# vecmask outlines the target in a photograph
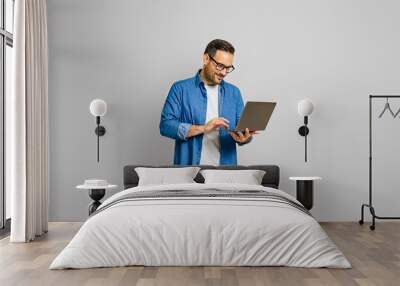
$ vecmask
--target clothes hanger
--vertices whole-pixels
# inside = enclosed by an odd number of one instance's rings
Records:
[[[395,112],[394,118],[396,118],[399,113],[400,115],[400,107],[396,113]]]
[[[387,97],[386,99],[387,101],[385,105],[383,110],[379,116],[379,118],[381,118],[387,109],[388,111],[389,109],[389,111],[394,118],[395,116],[395,115],[393,111],[391,110],[390,105]],[[398,114],[400,110],[396,113],[396,115]]]

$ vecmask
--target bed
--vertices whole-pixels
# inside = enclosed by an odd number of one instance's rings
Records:
[[[260,170],[265,171],[260,185],[255,185],[232,183],[204,183],[204,179],[200,173],[195,178],[195,183],[175,184],[164,184],[145,186],[138,185],[139,178],[135,168],[144,165],[130,165],[124,167],[124,190],[105,200],[96,212],[89,217],[72,240],[52,262],[50,269],[113,267],[134,265],[155,266],[276,266],[350,268],[350,264],[343,254],[330,239],[315,219],[295,198],[279,189],[279,167],[275,165],[235,166],[200,166],[201,169]],[[176,166],[161,166],[171,168]]]

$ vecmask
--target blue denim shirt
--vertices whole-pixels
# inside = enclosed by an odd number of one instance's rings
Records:
[[[160,135],[175,139],[175,146],[174,165],[198,165],[200,161],[202,146],[203,134],[187,138],[187,135],[191,125],[205,125],[207,106],[207,96],[205,86],[200,77],[200,70],[194,77],[176,82],[172,86],[169,92],[161,114],[160,126]],[[219,86],[218,99],[219,117],[223,117],[229,120],[229,129],[234,129],[238,122],[244,106],[240,90],[235,86],[226,82],[222,81]],[[220,144],[220,165],[237,165],[236,142],[224,128],[220,128],[219,132]]]

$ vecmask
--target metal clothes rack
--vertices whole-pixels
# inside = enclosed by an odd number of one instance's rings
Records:
[[[372,199],[372,100],[375,99],[380,99],[385,98],[383,99],[396,98],[400,98],[400,95],[370,95],[369,98],[369,202],[367,205],[366,203],[362,204],[361,209],[361,220],[360,218],[359,223],[361,226],[364,222],[364,207],[368,207],[372,216],[372,224],[370,227],[371,230],[375,230],[375,219],[388,219],[393,220],[400,219],[400,217],[390,217],[380,216],[376,215],[375,210],[373,206]]]

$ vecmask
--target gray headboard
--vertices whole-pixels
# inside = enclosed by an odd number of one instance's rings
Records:
[[[263,186],[270,187],[278,189],[279,185],[279,180],[280,176],[279,167],[276,165],[261,165],[239,166],[241,165],[233,166],[210,166],[198,165],[202,169],[226,169],[233,170],[254,169],[267,171],[263,178],[262,183]],[[134,169],[137,167],[160,167],[167,168],[185,167],[183,166],[177,166],[165,165],[161,166],[139,165],[128,165],[124,167],[123,176],[124,189],[135,187],[138,185],[139,178],[137,174]],[[200,173],[195,177],[195,181],[199,183],[204,183],[204,179]]]

